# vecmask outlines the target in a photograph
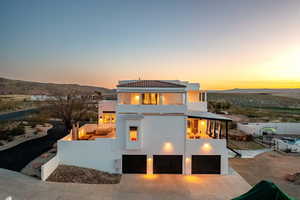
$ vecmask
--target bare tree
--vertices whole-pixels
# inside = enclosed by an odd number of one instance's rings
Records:
[[[88,110],[88,98],[84,96],[76,94],[75,92],[72,92],[66,95],[55,95],[55,97],[50,101],[49,102],[50,107],[50,111],[53,115],[53,116],[58,118],[62,120],[67,130],[69,131],[72,129],[72,125],[82,120]]]

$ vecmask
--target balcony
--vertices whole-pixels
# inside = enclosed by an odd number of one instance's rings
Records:
[[[117,105],[117,111],[120,113],[185,113],[187,109],[187,106],[185,105],[138,105],[124,104],[121,104]]]
[[[71,130],[69,135],[68,135],[61,140],[65,140],[68,141],[77,140],[94,140],[102,138],[109,138],[113,139],[116,138],[116,131],[115,124],[111,124],[113,123],[109,124],[86,124],[81,127],[80,128]]]
[[[207,109],[207,102],[187,102],[187,106],[188,110],[192,110],[197,111],[205,112],[209,111]]]

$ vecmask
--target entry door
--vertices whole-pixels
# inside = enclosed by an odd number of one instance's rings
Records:
[[[182,155],[154,155],[153,158],[153,173],[158,174],[182,174]]]
[[[192,174],[220,174],[221,162],[221,156],[219,155],[192,155]]]
[[[147,161],[147,156],[145,155],[123,155],[122,158],[122,173],[139,174],[145,174],[147,171],[147,164],[146,159]]]

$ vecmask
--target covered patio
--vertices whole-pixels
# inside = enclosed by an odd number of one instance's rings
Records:
[[[229,118],[216,114],[208,112],[189,111],[187,114],[188,118],[187,125],[187,138],[190,139],[201,139],[205,138],[224,139],[228,140],[228,134],[229,124],[232,120]]]

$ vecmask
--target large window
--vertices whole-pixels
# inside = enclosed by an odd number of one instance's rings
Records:
[[[142,96],[142,103],[148,105],[146,104],[154,105],[159,104],[159,97],[158,93],[143,93]]]
[[[102,118],[103,123],[106,124],[111,123],[115,123],[115,113],[103,113]]]
[[[134,126],[130,126],[129,129],[129,140],[132,141],[137,141],[138,139],[138,127]]]

